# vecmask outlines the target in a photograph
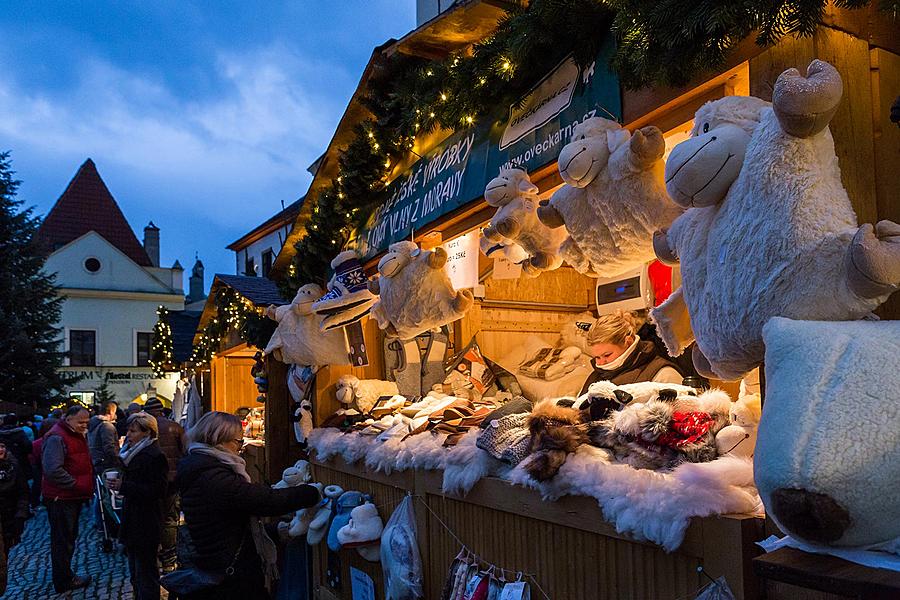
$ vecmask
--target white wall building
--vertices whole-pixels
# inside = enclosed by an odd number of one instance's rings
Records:
[[[272,266],[291,230],[303,203],[303,198],[301,198],[284,208],[278,213],[231,244],[226,248],[235,252],[235,275],[268,277]]]
[[[178,262],[167,269],[159,266],[159,229],[151,222],[144,230],[144,244],[140,243],[100,176],[92,160],[88,159],[80,168],[62,195],[47,215],[38,233],[38,239],[48,253],[45,269],[55,274],[59,291],[66,299],[62,307],[61,327],[62,345],[69,354],[64,369],[84,376],[68,393],[90,404],[98,387],[105,381],[120,404],[126,404],[149,392],[156,393],[165,402],[173,397],[176,374],[155,378],[149,365],[152,331],[157,319],[156,310],[160,304],[175,310],[184,309],[183,269]]]

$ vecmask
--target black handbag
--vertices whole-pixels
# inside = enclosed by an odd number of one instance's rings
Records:
[[[170,593],[180,597],[197,593],[214,587],[223,583],[227,577],[234,574],[234,568],[243,547],[245,536],[242,540],[229,566],[222,572],[205,570],[194,566],[177,569],[160,577],[160,585]]]

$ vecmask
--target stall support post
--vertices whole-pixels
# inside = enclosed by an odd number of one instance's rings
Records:
[[[729,515],[727,519],[721,516],[705,518],[699,521],[702,525],[703,562],[701,566],[713,579],[724,576],[738,600],[754,600],[760,597],[760,587],[758,578],[753,571],[751,559],[763,552],[753,541],[764,538],[762,521],[752,516]],[[741,557],[740,561],[735,561],[734,557]]]
[[[292,430],[290,408],[291,404],[287,387],[287,366],[270,356],[266,358],[266,369],[268,382],[267,397],[265,409],[265,438],[266,476],[269,483],[280,481],[283,470],[288,466],[293,463],[290,446],[290,438]]]

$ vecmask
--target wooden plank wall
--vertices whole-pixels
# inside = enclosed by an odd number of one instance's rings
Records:
[[[211,410],[233,413],[239,408],[244,407],[250,408],[264,406],[256,401],[259,393],[251,375],[250,371],[254,364],[252,357],[238,356],[218,355],[211,362],[211,381],[213,389],[212,404]]]

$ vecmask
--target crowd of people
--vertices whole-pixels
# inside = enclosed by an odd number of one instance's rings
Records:
[[[6,553],[19,542],[27,520],[41,503],[46,507],[50,530],[50,548],[53,588],[59,593],[89,587],[92,576],[75,574],[71,568],[82,510],[90,506],[95,526],[115,534],[128,558],[129,575],[136,600],[160,598],[160,574],[184,574],[183,579],[199,582],[177,596],[185,600],[267,598],[274,575],[275,545],[260,517],[281,515],[320,502],[319,491],[310,485],[279,490],[251,481],[240,453],[243,443],[243,425],[239,417],[223,412],[208,412],[187,432],[168,416],[159,400],[151,397],[142,405],[134,403],[124,411],[113,401],[103,403],[93,414],[81,404],[53,412],[46,418],[21,419],[13,415],[4,416],[0,430],[0,524]],[[105,488],[122,500],[121,517],[111,523],[98,492]],[[0,595],[5,591],[7,566],[3,563]],[[183,516],[185,528],[179,545],[179,525]]]

